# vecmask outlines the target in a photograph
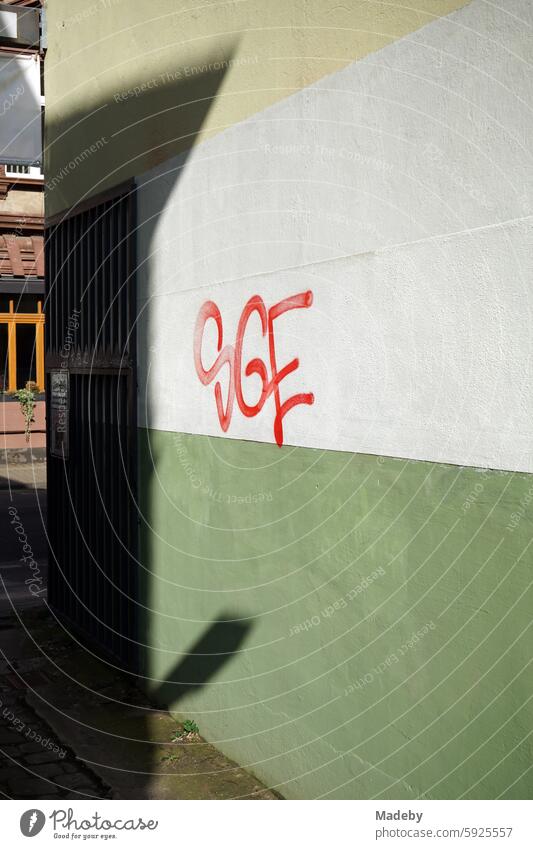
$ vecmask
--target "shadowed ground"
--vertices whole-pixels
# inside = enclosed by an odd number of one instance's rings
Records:
[[[0,602],[0,797],[74,799],[89,798],[222,799],[245,798],[272,799],[277,797],[250,775],[197,735],[180,742],[171,742],[181,727],[167,711],[155,708],[138,688],[134,677],[125,675],[110,663],[98,660],[89,647],[70,636],[46,606],[46,592],[33,596],[25,583],[29,567],[21,561],[21,545],[12,525],[9,510],[15,508],[46,588],[46,541],[40,512],[45,510],[45,464],[25,468],[9,467],[0,477],[0,497],[3,507]],[[184,694],[190,686],[205,687],[222,663],[236,651],[244,636],[244,630],[222,620],[209,627],[200,641],[177,660],[171,678],[155,696],[164,703],[169,692]]]

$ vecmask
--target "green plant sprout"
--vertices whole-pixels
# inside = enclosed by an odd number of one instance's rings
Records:
[[[21,410],[25,423],[25,432],[26,442],[29,442],[31,429],[31,425],[35,420],[34,415],[34,411],[36,404],[34,390],[27,388],[16,391],[15,396],[20,404]]]
[[[181,728],[177,730],[175,734],[172,739],[172,742],[176,742],[185,736],[191,734],[199,734],[199,728],[196,722],[192,720],[188,719],[181,724]]]

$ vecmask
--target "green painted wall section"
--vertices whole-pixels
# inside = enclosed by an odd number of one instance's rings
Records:
[[[289,798],[376,798],[532,798],[532,765],[533,678],[531,672],[531,561],[533,476],[393,459],[140,430],[141,555],[146,609],[142,637],[148,645],[145,674],[161,680],[189,681],[189,685],[168,684],[164,696],[179,714],[194,717],[206,737]],[[194,645],[201,656],[190,667],[185,655]]]

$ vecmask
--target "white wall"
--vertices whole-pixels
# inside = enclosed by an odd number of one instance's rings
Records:
[[[285,443],[533,472],[531,368],[531,270],[528,263],[531,163],[531,76],[525,63],[533,6],[517,0],[492,5],[476,0],[469,6],[346,68],[195,148],[190,155],[168,162],[139,180],[139,270],[141,378],[140,421],[154,428],[222,436],[211,387],[202,387],[193,365],[192,340],[197,313],[204,300],[215,299],[222,312],[226,342],[233,342],[240,313],[249,296],[261,294],[267,305],[308,288],[315,294],[313,306],[278,319],[278,363],[298,354],[301,368],[282,383],[282,397],[295,391],[313,391],[315,404],[293,409],[285,419]],[[273,441],[273,402],[270,398],[257,418],[245,418],[236,407],[226,437]],[[249,333],[248,356],[266,356],[265,341]],[[257,395],[258,378],[249,378],[249,399]]]

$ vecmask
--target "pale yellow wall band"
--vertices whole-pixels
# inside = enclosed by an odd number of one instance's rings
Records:
[[[46,164],[49,187],[46,200],[48,216],[70,206],[87,194],[94,194],[150,167],[286,97],[317,80],[467,4],[468,0],[412,0],[408,2],[352,2],[342,5],[336,0],[247,0],[201,4],[188,0],[154,0],[150,3],[103,0],[79,9],[69,0],[56,0],[48,5],[48,51],[46,65]],[[90,147],[104,138],[96,152]]]

